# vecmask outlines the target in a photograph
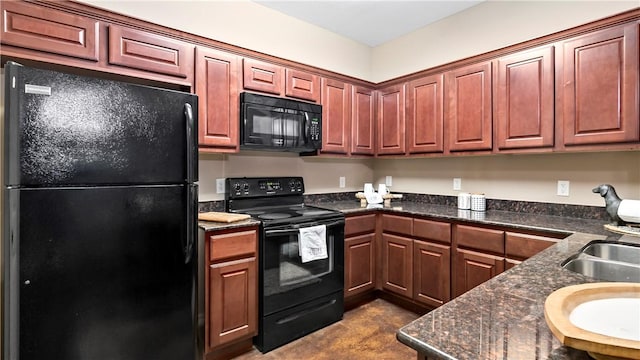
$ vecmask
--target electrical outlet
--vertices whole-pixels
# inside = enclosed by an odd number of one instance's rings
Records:
[[[569,196],[570,190],[570,183],[569,181],[565,181],[559,180],[557,183],[557,195],[560,196]]]
[[[223,178],[218,178],[220,179],[216,179],[216,191],[218,194],[225,193],[225,179]]]
[[[339,187],[341,188],[345,188],[346,184],[346,177],[342,176],[340,177],[339,178]]]
[[[392,186],[392,176],[386,176],[385,179],[385,185],[388,187]]]
[[[453,178],[453,190],[461,190],[461,178]]]

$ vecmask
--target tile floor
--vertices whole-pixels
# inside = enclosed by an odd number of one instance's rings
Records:
[[[377,299],[345,313],[342,321],[328,326],[302,338],[271,351],[266,354],[262,354],[255,348],[250,352],[233,359],[236,360],[258,360],[263,359],[276,360],[358,360],[362,359],[397,360],[415,360],[417,355],[415,351],[397,341],[394,335],[398,329],[419,317],[420,316],[381,299]]]

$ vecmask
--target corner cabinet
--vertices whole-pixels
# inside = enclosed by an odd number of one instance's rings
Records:
[[[240,58],[233,54],[203,47],[196,47],[196,56],[195,91],[199,98],[198,133],[199,151],[224,152],[237,152],[239,148],[239,78],[239,70]]]
[[[241,340],[249,339],[257,334],[258,310],[257,244],[257,236],[258,228],[254,226],[220,231],[210,231],[205,233],[205,244],[206,260],[208,267],[205,277],[205,334],[206,340],[205,353],[213,352],[225,345],[234,343]]]
[[[437,307],[450,300],[450,271],[451,227],[450,223],[386,214],[382,214],[382,289],[403,296],[423,305],[431,307]]]
[[[561,87],[562,103],[558,105],[561,110],[564,135],[564,145],[568,147],[582,145],[635,142],[640,141],[639,82],[639,38],[640,24],[632,23],[598,31],[566,41],[562,45],[562,78]]]
[[[459,68],[445,73],[445,83],[447,90],[445,110],[445,131],[448,135],[448,148],[450,152],[465,151],[492,150],[492,62],[488,61]]]
[[[326,153],[350,155],[374,155],[374,133],[375,125],[374,90],[331,79],[322,79],[323,132],[323,144],[321,152]]]

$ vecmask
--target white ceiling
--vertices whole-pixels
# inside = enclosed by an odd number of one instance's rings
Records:
[[[371,47],[377,46],[480,3],[486,0],[423,0],[403,1],[381,0],[376,1],[354,0],[340,1],[268,0],[252,0],[257,3],[277,11],[341,35]]]

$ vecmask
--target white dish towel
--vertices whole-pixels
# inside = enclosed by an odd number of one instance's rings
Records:
[[[299,229],[299,254],[302,259],[302,264],[310,261],[328,258],[326,240],[326,225],[318,225]]]

